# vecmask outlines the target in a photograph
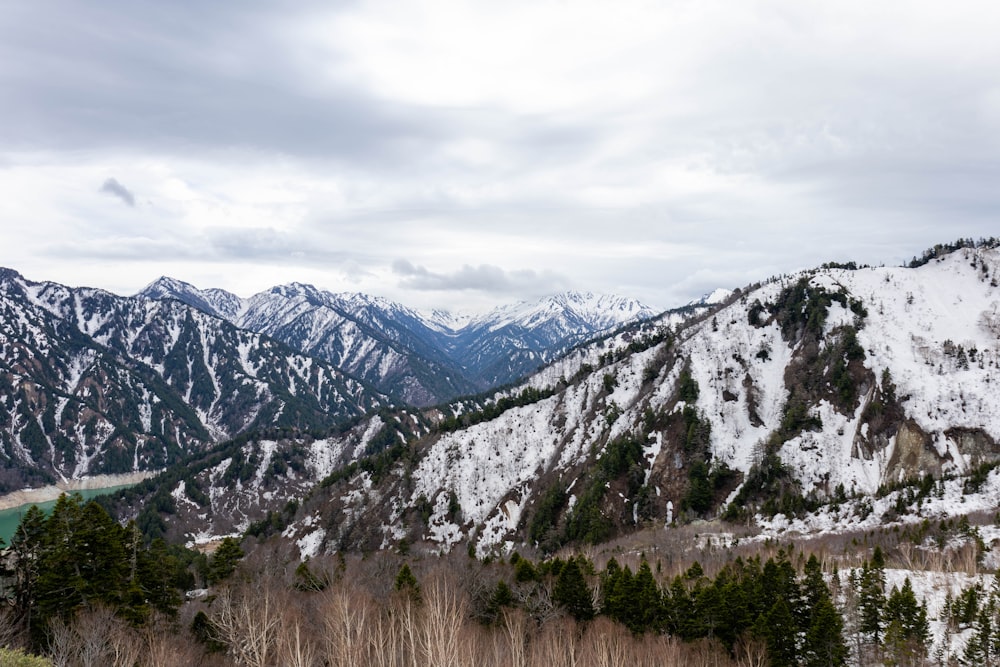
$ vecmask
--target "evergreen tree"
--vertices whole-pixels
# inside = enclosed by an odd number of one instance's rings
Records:
[[[848,651],[843,637],[843,621],[829,596],[819,598],[812,608],[810,627],[806,633],[803,649],[803,664],[809,667],[835,667],[846,664]]]
[[[782,598],[778,598],[767,613],[759,617],[754,629],[754,634],[764,639],[767,645],[771,667],[792,667],[797,665],[797,641],[798,627],[787,602]]]
[[[632,572],[627,566],[623,568],[619,566],[616,560],[612,558],[609,562],[602,576],[603,584],[603,594],[602,613],[610,618],[630,627],[632,615],[634,611],[634,578]]]
[[[514,602],[514,598],[513,593],[508,585],[504,580],[500,579],[497,583],[486,604],[482,618],[485,623],[490,625],[495,624],[501,620],[502,616],[502,612],[504,608],[513,606]]]
[[[415,601],[420,601],[421,597],[420,585],[406,562],[400,568],[395,579],[394,588],[396,591],[408,596]]]
[[[46,645],[49,623],[56,618],[67,621],[80,609],[97,605],[109,607],[118,615],[134,625],[144,624],[152,607],[171,615],[180,602],[173,579],[157,584],[155,575],[173,570],[171,563],[146,549],[134,525],[127,530],[118,525],[98,503],[84,503],[80,495],[68,496],[64,494],[57,501],[51,515],[47,518],[36,508],[28,509],[12,541],[14,603],[20,617],[25,621],[32,644],[37,648]]]
[[[35,620],[37,615],[34,602],[37,577],[42,552],[46,520],[44,513],[33,504],[24,514],[11,541],[14,599],[14,612],[22,621],[30,636],[35,633]]]
[[[662,596],[658,586],[653,576],[648,562],[643,558],[634,580],[635,600],[635,605],[638,611],[638,615],[634,622],[633,632],[656,631],[661,630],[663,623],[663,611]]]
[[[702,637],[716,638],[720,632],[725,635],[729,634],[724,627],[727,617],[725,610],[727,602],[723,597],[715,582],[711,582],[704,585],[697,585],[692,597],[694,604],[694,616],[696,620],[698,629],[697,634]]]
[[[685,639],[693,639],[697,637],[697,624],[694,618],[692,601],[681,577],[677,575],[671,583],[668,594],[664,599],[664,613],[665,625],[667,632]]]
[[[738,559],[733,567],[725,567],[716,578],[715,586],[723,603],[722,612],[722,622],[717,630],[717,635],[727,648],[732,649],[740,636],[751,627],[757,614],[752,613],[751,595],[756,594],[748,592],[757,585],[752,579],[752,571],[744,568],[742,560]]]
[[[584,621],[592,619],[594,615],[594,611],[591,591],[584,578],[577,558],[571,558],[560,570],[553,592],[553,600],[562,606],[578,621]]]
[[[921,659],[926,655],[929,638],[929,625],[927,617],[926,606],[917,602],[908,577],[901,589],[893,588],[886,602],[884,613],[886,627],[884,641],[889,658],[899,664],[909,664]]]
[[[221,542],[209,560],[208,569],[208,579],[210,584],[216,584],[228,578],[235,570],[237,565],[244,555],[238,540],[232,537],[226,537]]]
[[[876,555],[880,556],[864,563],[859,580],[858,601],[859,629],[868,639],[871,643],[876,644],[880,641],[885,625],[883,621],[884,591],[885,584],[883,567],[879,564],[881,560],[881,551],[876,548]]]
[[[819,562],[815,554],[811,554],[804,567],[803,572],[803,581],[802,590],[804,603],[810,610],[814,609],[821,599],[830,597],[829,590],[823,578],[821,567]]]

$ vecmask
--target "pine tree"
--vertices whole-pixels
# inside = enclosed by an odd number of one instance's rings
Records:
[[[36,584],[43,545],[46,519],[44,513],[33,504],[24,514],[11,540],[11,547],[13,566],[14,611],[17,617],[22,619],[29,634],[33,636],[36,616],[35,602]]]
[[[754,628],[754,634],[766,640],[771,667],[792,667],[797,665],[797,642],[798,626],[786,601],[782,598],[778,598],[767,613],[759,617]]]
[[[396,591],[408,596],[415,601],[419,602],[421,598],[421,593],[419,583],[406,562],[400,568],[395,579],[394,588]]]
[[[723,597],[720,590],[713,581],[703,585],[699,583],[693,592],[692,597],[694,605],[694,616],[698,629],[697,636],[715,639],[721,631],[724,635],[729,634],[724,627],[726,616],[725,609],[727,602]]]
[[[638,571],[634,579],[635,599],[635,605],[639,612],[633,631],[637,632],[656,631],[660,629],[663,623],[662,619],[663,613],[662,596],[647,561],[643,558]]]
[[[209,560],[208,571],[208,579],[210,584],[216,584],[228,578],[235,570],[237,565],[244,555],[238,540],[232,537],[226,537],[221,542]]]
[[[876,644],[880,641],[885,625],[883,621],[884,591],[885,584],[883,569],[873,557],[873,561],[865,561],[859,580],[858,600],[859,628],[872,644]],[[881,555],[880,550],[876,550],[876,554]]]
[[[569,614],[579,621],[584,621],[592,619],[594,615],[594,610],[591,592],[584,578],[577,558],[571,558],[560,570],[553,592],[553,600],[565,608]]]
[[[917,661],[926,655],[929,638],[929,624],[925,605],[917,603],[909,578],[906,578],[901,589],[893,588],[885,604],[884,615],[886,626],[884,642],[889,658],[900,664],[907,664]]]
[[[843,621],[829,596],[819,598],[812,608],[810,627],[806,633],[803,649],[803,664],[809,667],[835,667],[846,664],[848,652],[843,636]]]
[[[692,600],[680,576],[676,576],[671,583],[668,594],[664,599],[664,613],[666,629],[670,634],[676,635],[684,639],[693,639],[697,637],[697,624],[694,617]]]
[[[603,577],[603,596],[602,613],[615,620],[629,627],[632,621],[631,617],[634,612],[634,578],[631,570],[627,566],[622,569],[612,557],[605,570]]]
[[[169,577],[157,586],[156,574],[176,573],[180,565],[162,557],[164,553],[147,551],[133,523],[127,531],[114,521],[96,501],[85,504],[79,495],[69,496],[64,494],[57,501],[51,515],[47,518],[36,508],[28,509],[12,541],[14,602],[18,615],[25,620],[33,646],[41,647],[46,643],[48,626],[56,618],[67,622],[78,610],[91,606],[106,606],[135,626],[147,621],[151,606],[171,615],[179,604],[175,580]]]

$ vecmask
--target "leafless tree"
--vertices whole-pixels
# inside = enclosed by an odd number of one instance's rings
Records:
[[[21,626],[22,625],[12,609],[6,604],[0,603],[0,647],[16,648],[20,647],[22,635]]]
[[[736,660],[738,667],[767,667],[769,662],[768,660],[766,643],[759,639],[755,638],[748,634],[743,634],[736,643],[734,649]]]
[[[238,665],[250,667],[266,667],[275,656],[281,625],[281,609],[278,594],[271,582],[265,581],[251,590],[249,584],[235,584],[222,589],[213,605],[212,621],[218,632],[221,640],[227,645],[230,654]]]
[[[56,618],[50,625],[50,652],[53,664],[59,667],[134,667],[139,661],[143,653],[141,636],[115,615],[111,609],[100,606],[82,611],[68,623]]]
[[[502,613],[502,623],[501,627],[505,641],[505,647],[507,651],[507,659],[505,664],[510,667],[527,667],[527,650],[528,620],[523,611],[514,609],[505,609]]]
[[[319,653],[314,643],[303,632],[301,622],[297,618],[283,624],[280,644],[278,650],[279,664],[288,667],[312,667],[322,664],[319,657]],[[365,664],[360,661],[352,664],[360,665]]]
[[[328,588],[322,594],[316,610],[321,619],[324,636],[323,646],[327,662],[336,667],[348,667],[365,664],[369,650],[372,644],[372,630],[378,610],[375,604],[364,591],[345,583]]]
[[[143,667],[188,667],[199,663],[202,651],[198,649],[191,637],[177,634],[164,622],[153,624],[145,630],[143,638],[145,653],[139,664]]]
[[[457,667],[468,662],[469,657],[462,650],[468,646],[462,642],[462,633],[467,613],[467,602],[458,590],[458,586],[447,578],[442,571],[432,576],[423,589],[424,600],[419,635],[419,652],[422,659],[420,664],[430,667]]]
[[[605,617],[599,617],[588,626],[583,639],[583,654],[585,658],[585,664],[597,667],[632,667],[633,661],[629,649],[633,639],[628,630],[623,626]]]
[[[551,619],[542,626],[529,647],[529,664],[533,667],[583,667],[578,625],[569,617],[559,617]]]

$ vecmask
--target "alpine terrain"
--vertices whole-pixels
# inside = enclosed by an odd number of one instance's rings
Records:
[[[244,328],[275,338],[299,351],[324,360],[408,404],[427,407],[456,397],[474,394],[518,380],[578,343],[628,323],[652,317],[656,312],[632,299],[571,291],[533,303],[525,302],[499,308],[477,317],[438,312],[425,315],[385,299],[354,293],[333,293],[298,283],[275,287],[244,299],[220,289],[200,290],[189,284],[164,276],[139,292],[139,296],[155,299],[173,298]]]
[[[179,302],[120,297],[101,290],[68,288],[54,283],[29,281],[10,269],[0,270],[0,488],[7,490],[89,475],[160,469],[215,442],[264,427],[285,427],[298,430],[325,429],[387,404],[387,397],[323,361],[305,356],[272,339],[236,327]]]

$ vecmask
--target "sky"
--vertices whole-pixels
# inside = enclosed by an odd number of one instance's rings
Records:
[[[661,309],[683,304],[718,287],[734,287],[834,260],[896,265],[938,242],[1000,234],[1000,3],[986,1],[618,0],[261,2],[50,1],[1,3],[0,27],[0,264],[32,278],[131,294],[162,275],[247,296],[277,284],[302,281],[325,289],[380,295],[416,308],[477,309],[572,289],[632,296]]]

